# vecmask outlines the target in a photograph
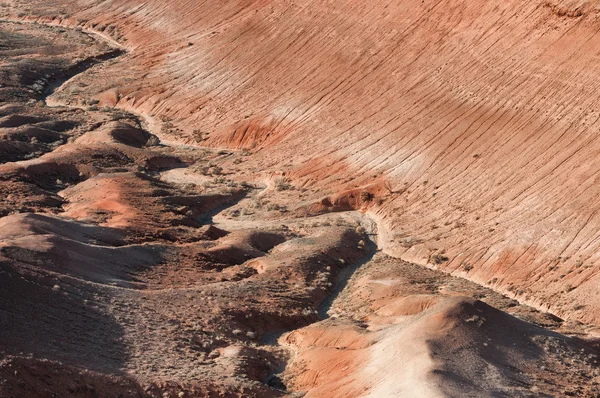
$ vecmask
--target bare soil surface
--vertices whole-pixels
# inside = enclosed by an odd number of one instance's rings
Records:
[[[484,86],[519,62],[483,56],[497,34],[480,15],[498,13],[493,25],[507,30],[515,19],[526,25],[559,20],[534,38],[554,45],[573,28],[584,38],[597,6],[589,2],[577,7],[549,4],[502,10],[453,2],[394,5],[385,16],[404,15],[393,24],[385,17],[369,31],[353,20],[379,15],[380,6],[352,5],[347,15],[317,12],[337,2],[302,7],[297,3],[196,5],[185,12],[167,2],[46,2],[37,0],[0,2],[0,230],[0,397],[263,397],[300,396],[327,397],[600,396],[600,364],[594,278],[593,200],[565,209],[543,196],[556,191],[563,177],[544,183],[554,172],[593,179],[593,167],[569,173],[559,168],[585,154],[567,156],[577,145],[563,149],[567,160],[542,152],[525,156],[531,178],[520,175],[518,162],[504,175],[502,161],[513,139],[496,151],[482,147],[478,137],[484,127],[490,143],[501,133],[495,121],[526,125],[513,111],[497,116],[493,93],[482,99]],[[354,36],[334,63],[315,72],[315,36]],[[413,39],[422,32],[430,33],[441,63],[455,49],[464,59],[423,76],[413,74],[435,49]],[[425,105],[433,111],[442,101],[457,105],[438,108],[438,120],[412,138],[406,130],[425,122],[413,110]],[[487,32],[467,58],[459,41],[450,24],[465,32]],[[449,69],[489,67],[487,77],[469,87]],[[301,40],[285,34],[302,30],[323,13],[341,30],[305,31]],[[294,54],[300,51],[309,62],[297,63],[265,49],[274,40]],[[554,241],[541,232],[554,216],[573,221],[556,226]],[[370,103],[339,100],[371,96],[373,87],[387,90]],[[394,56],[398,36],[413,62]],[[281,87],[269,79],[281,67],[289,79]],[[403,85],[379,85],[383,76],[403,77]],[[393,146],[388,138],[394,125],[406,125]],[[553,82],[562,90],[573,90],[569,76]],[[571,121],[575,116],[562,108],[550,112]],[[442,124],[465,125],[441,136]],[[424,90],[445,84],[453,89],[425,94]],[[259,100],[247,100],[255,87],[264,88]],[[338,41],[329,42],[326,54],[337,54]],[[400,103],[385,99],[404,89]],[[502,195],[530,198],[514,204]],[[350,126],[359,112],[365,124]],[[256,55],[270,66],[244,58]],[[530,200],[550,203],[539,210]],[[294,81],[312,74],[313,83]],[[524,141],[541,142],[534,132]],[[549,247],[569,241],[560,251]],[[510,109],[528,101],[519,97]],[[395,107],[408,112],[394,117]],[[366,118],[372,106],[381,110]],[[562,121],[551,132],[560,135]]]
[[[80,73],[55,93],[54,100],[74,107],[90,103],[136,112],[154,134],[160,133],[163,143],[202,145],[216,148],[245,149],[253,153],[239,170],[245,180],[272,179],[276,173],[283,173],[304,189],[313,210],[365,209],[381,226],[380,246],[390,255],[411,262],[428,265],[487,286],[563,318],[600,326],[598,213],[600,209],[597,158],[600,120],[597,71],[599,3],[595,0],[509,0],[501,4],[459,0],[386,2],[320,1],[288,1],[202,2],[157,0],[89,1],[7,0],[0,3],[0,18],[80,28],[94,33],[125,54],[87,73]],[[366,191],[374,198],[365,208],[355,200],[358,192]],[[441,250],[449,260],[435,265],[429,259]]]

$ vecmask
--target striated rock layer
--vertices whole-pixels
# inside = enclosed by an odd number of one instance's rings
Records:
[[[598,86],[600,4],[595,1],[528,1],[482,2],[453,0],[384,2],[328,1],[117,1],[15,0],[2,3],[2,16],[91,28],[121,43],[130,52],[119,62],[92,77],[80,77],[78,83],[96,81],[88,91],[103,104],[136,111],[155,118],[154,127],[178,140],[213,146],[255,149],[252,163],[267,171],[286,171],[300,186],[314,188],[313,199],[373,185],[379,198],[368,209],[386,229],[384,250],[398,257],[424,264],[439,250],[449,259],[438,267],[516,296],[529,303],[568,318],[600,324],[600,303],[597,290],[600,240],[597,232],[600,204],[597,180],[600,167],[595,161],[600,147],[597,133],[600,117]]]

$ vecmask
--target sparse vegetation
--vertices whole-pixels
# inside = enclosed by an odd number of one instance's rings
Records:
[[[292,190],[293,188],[289,179],[284,177],[279,178],[275,179],[274,183],[275,185],[275,189],[278,191]]]
[[[151,134],[146,144],[148,146],[156,146],[160,145],[160,140],[156,135],[152,134]]]
[[[567,293],[572,291],[576,288],[574,287],[570,284],[566,284],[564,287],[564,291]]]
[[[429,262],[434,264],[439,265],[449,260],[449,258],[441,253],[434,253],[436,254],[432,254],[429,259]]]
[[[270,204],[267,204],[266,209],[269,211],[278,211],[283,212],[287,211],[287,208],[285,206],[281,206],[277,204],[272,203],[268,203]]]
[[[371,192],[366,191],[362,191],[360,194],[360,198],[362,202],[369,202],[373,200],[374,196]]]
[[[98,77],[105,78],[107,71],[119,69],[113,67],[93,69],[81,79],[76,79],[50,99],[63,100],[66,106],[55,109],[44,107],[43,96],[37,96],[30,109],[24,105],[19,107],[19,113],[43,111],[43,118],[58,118],[62,122],[71,117],[81,122],[73,127],[67,124],[53,135],[42,135],[34,130],[14,129],[20,142],[9,142],[26,151],[39,151],[25,155],[34,157],[68,140],[71,144],[79,137],[85,137],[77,143],[40,160],[51,166],[33,162],[24,175],[22,166],[4,165],[5,170],[12,170],[15,177],[5,188],[6,209],[0,209],[0,215],[19,214],[15,222],[40,222],[34,219],[21,219],[29,213],[43,212],[49,215],[47,223],[57,222],[58,228],[44,228],[44,233],[62,232],[83,222],[90,227],[79,228],[66,239],[59,235],[51,241],[55,252],[63,246],[75,251],[76,256],[50,257],[63,261],[77,260],[73,264],[67,263],[63,270],[79,272],[76,286],[68,282],[73,279],[70,275],[60,276],[63,269],[59,264],[46,263],[43,250],[17,250],[20,243],[15,238],[1,250],[6,269],[23,267],[23,279],[12,278],[3,287],[16,290],[5,295],[11,298],[9,312],[18,307],[19,291],[25,285],[27,292],[25,311],[13,311],[20,320],[26,320],[26,331],[16,330],[10,340],[19,345],[32,334],[29,324],[38,329],[40,325],[27,317],[31,297],[48,298],[53,308],[61,311],[54,317],[41,317],[49,325],[42,325],[48,339],[68,362],[73,349],[78,361],[86,355],[102,354],[103,345],[111,346],[110,360],[96,363],[118,371],[124,369],[144,381],[160,375],[162,385],[168,386],[168,391],[159,391],[154,384],[150,393],[160,396],[187,396],[191,394],[179,392],[180,385],[190,381],[199,385],[232,381],[241,386],[245,380],[251,381],[258,395],[273,386],[255,382],[283,364],[279,355],[283,348],[264,346],[279,329],[295,330],[322,319],[323,313],[317,314],[318,303],[324,302],[329,307],[331,320],[311,326],[307,333],[318,332],[320,327],[332,328],[333,334],[322,339],[326,344],[333,343],[345,356],[344,350],[378,343],[393,335],[379,332],[389,320],[401,335],[405,323],[411,331],[435,344],[410,338],[391,342],[404,349],[404,344],[425,343],[430,353],[438,359],[446,360],[437,354],[450,337],[452,346],[460,345],[472,351],[475,355],[484,354],[493,366],[499,357],[502,375],[512,387],[514,379],[521,382],[515,391],[527,394],[527,388],[534,383],[547,390],[544,379],[555,377],[548,374],[527,374],[544,366],[531,366],[526,362],[533,353],[541,352],[542,346],[532,348],[529,334],[531,327],[520,329],[521,322],[515,323],[495,310],[490,316],[486,305],[453,297],[459,294],[481,300],[528,321],[535,318],[543,326],[558,324],[563,320],[552,320],[550,314],[532,315],[536,311],[485,287],[468,282],[475,267],[464,259],[472,261],[481,277],[500,275],[500,282],[495,277],[488,282],[505,294],[506,289],[525,299],[575,319],[593,315],[593,306],[572,316],[569,311],[582,311],[587,303],[587,280],[593,280],[595,273],[593,251],[593,243],[585,247],[579,240],[568,247],[573,257],[569,262],[559,257],[557,261],[549,261],[547,253],[563,248],[562,241],[552,244],[549,239],[541,240],[537,233],[522,239],[517,222],[523,221],[522,217],[503,225],[519,239],[507,238],[511,243],[510,251],[503,252],[508,244],[497,244],[503,232],[492,241],[487,240],[485,230],[504,217],[489,213],[495,203],[506,204],[508,212],[513,204],[504,197],[493,198],[496,193],[503,194],[502,187],[494,188],[494,184],[507,180],[501,174],[489,173],[478,179],[476,170],[469,170],[467,176],[476,176],[467,190],[458,177],[464,178],[463,166],[480,163],[469,148],[486,153],[480,142],[442,152],[451,141],[427,146],[431,159],[426,162],[411,160],[420,154],[406,151],[410,161],[399,164],[397,151],[404,157],[405,148],[382,141],[366,156],[359,148],[373,139],[356,141],[360,133],[335,141],[336,148],[319,148],[327,151],[310,152],[312,142],[296,146],[295,139],[281,144],[272,138],[288,136],[288,126],[297,128],[281,109],[248,107],[262,112],[256,115],[244,137],[232,137],[247,142],[277,142],[277,148],[266,146],[254,157],[248,158],[250,151],[246,149],[240,151],[200,148],[212,133],[188,128],[199,108],[198,102],[210,104],[203,98],[197,100],[191,91],[184,93],[193,103],[181,103],[175,96],[174,88],[159,83],[148,92],[136,94],[138,98],[128,97],[129,104],[140,105],[154,118],[159,113],[177,115],[176,123],[186,127],[186,131],[179,130],[169,118],[162,118],[162,128],[175,138],[185,138],[194,145],[171,145],[168,139],[162,146],[157,136],[144,134],[131,141],[135,147],[128,148],[126,144],[116,144],[106,132],[118,123],[107,123],[111,120],[142,128],[142,121],[133,115],[111,108],[108,114],[88,112],[84,109],[67,109],[82,104],[98,109],[98,100],[80,101],[98,90],[88,90]],[[233,121],[229,105],[238,113],[247,105],[238,99],[232,103],[217,101],[227,109],[206,109],[207,119],[202,123],[220,129]],[[510,265],[521,246],[513,248],[512,243],[526,239],[553,245],[552,249],[529,250],[516,261],[514,267]],[[435,323],[427,321],[426,328],[444,323],[444,330],[436,337],[423,328],[414,327],[433,314]],[[346,153],[347,160],[335,153],[322,161],[314,157],[334,149],[338,152],[347,141],[351,147]],[[85,34],[83,50],[76,51],[68,45],[69,52],[82,57],[80,61],[85,61],[88,54],[87,42],[93,48],[92,40]],[[273,159],[281,159],[281,153],[274,152],[289,143],[293,144],[285,150],[298,152],[278,164],[273,165]],[[364,208],[382,204],[386,200],[385,207],[362,215],[352,210],[358,202]],[[407,260],[417,260],[420,265],[387,256],[382,250],[376,250],[376,242]],[[301,361],[304,347],[296,347],[297,362],[284,365],[305,367],[309,361]],[[579,372],[574,358],[559,350],[560,358]],[[549,355],[534,355],[537,365],[558,366],[548,361]],[[142,78],[144,71],[133,64],[128,79]],[[304,330],[298,330],[285,339],[288,344],[295,345]],[[47,82],[59,82],[61,63],[52,63],[55,74]],[[115,32],[113,28],[91,22],[85,28]],[[145,100],[147,94],[160,101],[152,112]],[[487,220],[471,228],[475,210]],[[185,48],[192,35],[180,38],[173,48]],[[12,368],[6,377],[17,383],[27,374],[18,376]],[[78,145],[100,141],[108,141],[77,152]],[[497,324],[505,326],[516,333],[494,333]],[[581,378],[573,378],[579,385],[595,380],[582,373]],[[64,210],[70,221],[59,220],[51,214]],[[571,276],[554,284],[545,284],[561,274]],[[464,278],[436,271],[444,266]],[[560,368],[556,373],[556,381],[569,379]],[[549,334],[535,329],[535,338],[548,339]],[[80,96],[67,97],[79,82]],[[290,217],[283,217],[280,213],[288,211],[286,205],[295,210]],[[137,62],[145,57],[144,53],[125,60]],[[61,329],[62,318],[68,319],[71,327]],[[452,229],[466,226],[462,219],[469,223],[469,228],[450,233]],[[88,309],[93,311],[93,323],[84,315]],[[298,176],[274,170],[298,170]],[[232,377],[222,378],[223,369],[232,371]],[[519,357],[523,342],[526,357],[523,362]],[[505,347],[513,347],[510,355],[502,356]],[[243,178],[252,179],[256,185],[240,182]],[[98,281],[87,284],[88,273]],[[331,296],[333,283],[341,289]],[[163,80],[163,75],[149,71],[148,77],[159,76]],[[479,206],[482,193],[486,194],[484,206]],[[549,274],[540,264],[547,264],[549,270],[558,270]],[[331,145],[333,141],[325,136],[324,146]],[[176,61],[178,50],[168,53]],[[305,370],[291,369],[290,376]],[[59,196],[55,192],[72,185]],[[423,140],[415,134],[417,147]],[[53,124],[35,121],[41,127]],[[18,29],[29,29],[29,25],[21,24]],[[487,251],[481,251],[477,245],[488,247]],[[437,191],[439,200],[430,200]],[[545,289],[540,298],[536,289]],[[29,180],[44,185],[37,188]],[[452,305],[446,313],[445,301]],[[125,85],[124,92],[135,92]],[[82,297],[86,307],[78,306]],[[422,179],[435,176],[429,183]],[[471,362],[466,370],[472,375]],[[195,90],[199,84],[191,84],[191,90]],[[456,156],[460,159],[458,164],[452,163]],[[25,341],[24,347],[29,353],[29,344]],[[521,363],[527,363],[526,369],[520,369]],[[438,183],[448,188],[442,192]],[[578,294],[564,294],[576,289]],[[375,365],[387,366],[384,360]],[[34,76],[26,88],[39,77]],[[108,263],[95,263],[106,258]],[[36,87],[40,91],[44,86],[40,83]],[[68,36],[74,33],[65,27]],[[246,389],[245,393],[252,394],[254,390]],[[102,288],[99,283],[106,283],[108,287]],[[8,107],[5,113],[15,113]],[[379,129],[384,124],[372,124]],[[340,333],[333,329],[342,326]],[[381,156],[374,160],[367,156]],[[406,198],[399,195],[406,190]],[[593,233],[585,236],[593,240]],[[55,34],[44,30],[44,35]],[[12,39],[3,43],[10,46]],[[485,328],[476,329],[485,322]],[[133,288],[121,289],[129,284]],[[395,118],[390,125],[398,124]],[[411,236],[415,233],[424,239]],[[307,160],[301,166],[299,160]],[[333,224],[341,228],[329,228]],[[463,333],[466,324],[469,331]],[[556,395],[564,395],[561,389]],[[6,179],[12,178],[7,171]],[[386,181],[388,171],[391,179]],[[354,190],[348,198],[349,189]],[[113,232],[117,226],[120,233]],[[473,309],[480,313],[472,315]],[[385,69],[380,75],[385,78]],[[265,178],[270,179],[265,186]]]

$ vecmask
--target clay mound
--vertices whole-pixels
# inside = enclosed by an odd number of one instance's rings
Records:
[[[75,219],[98,223],[113,228],[125,228],[131,232],[129,238],[131,242],[142,241],[158,237],[171,241],[185,241],[202,239],[203,233],[199,229],[206,218],[206,213],[216,210],[243,197],[246,192],[242,189],[234,189],[218,194],[200,194],[196,191],[190,192],[160,180],[146,173],[123,172],[119,173],[102,173],[64,190],[60,193],[69,203],[64,206],[64,214]]]
[[[44,117],[31,117],[24,115],[13,114],[3,117],[2,123],[5,127],[0,128],[0,138],[3,143],[0,155],[0,163],[14,162],[38,157],[54,150],[67,142],[68,138],[89,129],[88,123],[80,118],[76,111],[61,113],[60,118],[66,119],[57,124],[51,120],[57,116],[51,109],[44,112],[37,111],[36,113],[45,113]],[[29,109],[23,106],[11,111],[26,113]]]
[[[300,353],[290,368],[295,389],[307,392],[306,397],[335,396],[391,396],[414,397],[471,396],[485,397],[504,396],[532,396],[538,393],[553,393],[552,384],[561,381],[553,378],[554,366],[561,367],[562,355],[581,353],[580,360],[585,360],[588,354],[598,355],[595,351],[573,339],[550,332],[522,321],[475,300],[457,297],[438,298],[438,303],[398,323],[373,331],[353,322],[333,319],[292,333],[285,338],[285,342],[299,349]],[[555,352],[548,350],[550,346],[560,348]],[[562,367],[562,371],[569,373],[568,367]]]
[[[123,144],[132,147],[141,148],[147,145],[152,135],[144,130],[135,127],[121,122],[111,122],[104,125],[99,129],[91,133],[82,136],[74,143],[81,145],[91,145],[100,143],[107,144]]]
[[[89,177],[105,171],[110,171],[133,165],[137,158],[131,152],[106,145],[99,146],[85,146],[70,144],[60,147],[35,159],[25,160],[0,165],[0,171],[6,179],[10,178],[15,181],[20,181],[49,190],[57,191],[64,188],[64,184],[73,184],[84,180]]]
[[[69,240],[77,241],[89,244],[100,244],[114,246],[119,246],[124,244],[123,234],[117,230],[104,228],[75,222],[46,215],[29,213],[23,213],[14,215],[0,219],[0,239],[3,240],[13,239],[30,236],[51,234],[62,237]]]
[[[41,118],[27,115],[12,114],[10,115],[4,116],[0,118],[0,128],[12,128],[19,127],[24,125],[37,123],[45,120]]]
[[[231,265],[237,265],[242,264],[251,259],[264,256],[272,249],[286,240],[286,237],[278,233],[273,233],[265,231],[248,230],[250,231],[238,230],[218,240],[217,245],[206,251],[206,259],[216,265],[220,265],[224,264]]]
[[[94,285],[64,274],[58,274],[48,271],[45,266],[25,263],[8,259],[3,254],[0,263],[0,310],[3,315],[0,319],[0,326],[2,341],[2,354],[22,357],[24,353],[33,354],[36,359],[43,358],[63,362],[69,365],[102,372],[115,372],[122,367],[127,355],[122,342],[123,329],[107,311],[102,299],[105,293],[103,285]]]
[[[144,130],[127,125],[116,124],[115,126],[110,126],[110,134],[113,139],[117,142],[126,145],[136,147],[142,147],[147,145],[149,140],[152,136],[151,134]]]
[[[36,151],[36,146],[26,142],[16,141],[4,144],[0,150],[0,158],[7,162],[22,160],[29,154]]]
[[[427,295],[410,295],[394,302],[383,305],[375,311],[375,314],[386,317],[396,317],[401,316],[414,315],[422,312],[435,305],[439,302],[439,297]]]
[[[0,130],[0,135],[3,139],[14,140],[26,140],[30,141],[34,139],[47,144],[53,143],[65,137],[57,132],[52,130],[41,127],[28,125],[24,128],[16,129],[12,129]]]
[[[90,282],[130,287],[135,286],[135,273],[156,264],[162,262],[161,253],[164,249],[150,246],[105,246],[108,242],[123,244],[122,239],[117,238],[122,232],[117,230],[84,225],[47,216],[31,215],[6,216],[0,220],[0,261],[10,261],[35,267],[38,273],[44,270],[51,274],[68,275]]]
[[[124,376],[107,375],[87,370],[78,369],[55,361],[28,359],[6,356],[0,362],[0,372],[3,382],[0,386],[0,395],[8,397],[26,396],[33,397],[64,396],[75,397],[88,397],[101,395],[112,396],[143,397],[148,396],[134,379]]]

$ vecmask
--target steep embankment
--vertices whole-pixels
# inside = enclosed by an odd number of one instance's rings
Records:
[[[209,145],[257,148],[250,163],[266,171],[286,171],[302,186],[313,189],[311,198],[388,181],[388,190],[380,189],[371,209],[388,229],[385,249],[393,255],[424,264],[438,251],[450,260],[436,266],[517,296],[522,300],[570,318],[600,324],[600,299],[597,292],[600,240],[597,233],[600,198],[597,180],[600,168],[594,161],[600,147],[597,132],[600,116],[598,81],[598,4],[594,1],[511,1],[499,3],[464,2],[458,0],[385,2],[307,1],[180,2],[151,1],[89,2],[12,0],[0,9],[2,15],[90,27],[118,40],[134,51],[118,64],[80,82],[94,78],[93,90],[102,104],[113,105],[162,118],[164,131],[182,140],[197,140]]]
[[[596,396],[598,392],[597,351],[588,343],[540,328],[585,336],[589,329],[534,310],[473,283],[376,253],[368,240],[377,230],[374,222],[349,209],[386,205],[397,195],[392,186],[342,189],[331,195],[317,185],[311,190],[261,164],[268,151],[232,151],[173,144],[144,130],[139,118],[90,98],[96,88],[122,78],[105,79],[119,64],[127,65],[138,49],[114,60],[115,48],[89,33],[47,24],[0,22],[0,76],[6,77],[0,91],[0,189],[5,198],[0,208],[0,396],[78,396],[115,395],[138,396],[292,396],[305,391],[311,396],[348,395],[498,395],[525,396],[549,394]],[[439,265],[448,260],[440,249],[428,259]],[[164,122],[163,129],[175,129],[173,122]],[[326,311],[333,319],[318,322]],[[283,148],[275,146],[272,152],[279,157]]]

